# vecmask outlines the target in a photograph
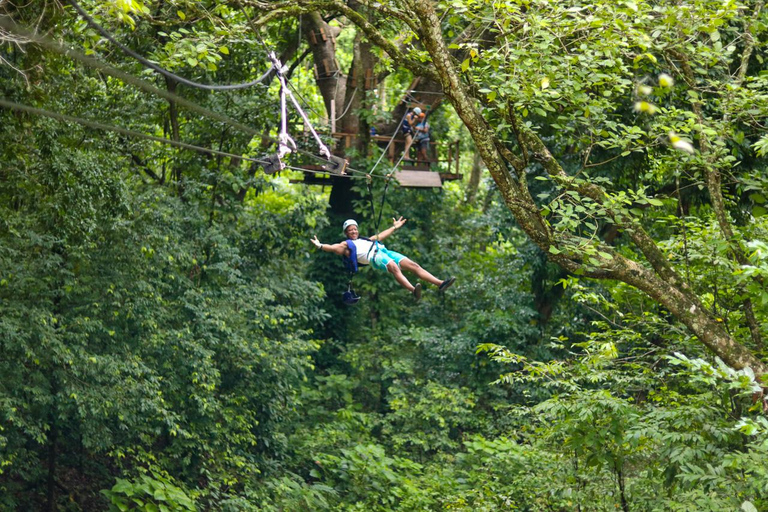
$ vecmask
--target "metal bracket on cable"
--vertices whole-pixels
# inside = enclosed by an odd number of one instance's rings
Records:
[[[340,175],[346,175],[345,170],[348,163],[346,159],[333,155],[322,141],[291,91],[287,89],[284,74],[288,69],[279,60],[274,52],[270,52],[269,57],[276,71],[281,84],[281,100],[283,112],[283,123],[285,123],[285,118],[284,95],[287,93],[291,101],[315,139],[318,145],[320,155],[324,156],[329,162],[322,167],[327,171],[333,174]]]

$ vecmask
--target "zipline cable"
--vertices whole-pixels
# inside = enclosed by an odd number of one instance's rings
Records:
[[[140,138],[199,152],[205,154],[209,154],[245,160],[265,165],[265,160],[226,152],[150,135],[119,127],[68,115],[54,112],[0,99],[0,107],[31,114],[50,118],[69,123],[74,123],[98,130],[110,131],[133,137]],[[312,172],[321,174],[336,175],[332,173],[318,170],[310,170],[298,167],[285,166],[290,169],[305,172]],[[350,179],[357,179],[351,176],[343,176]]]
[[[169,101],[173,101],[186,108],[220,122],[225,123],[247,134],[254,136],[262,136],[258,131],[225,115],[212,111],[178,95],[159,88],[139,78],[104,63],[93,57],[88,56],[77,50],[68,47],[47,37],[28,30],[12,22],[7,18],[0,18],[0,27],[5,29],[19,36],[26,38],[31,42],[55,52],[78,61],[85,65],[96,69],[137,87],[147,92],[161,97]]]
[[[407,108],[404,114],[399,122],[392,135],[379,158],[369,173],[373,174],[376,168],[379,164],[397,135],[405,119],[408,114]]]
[[[237,129],[252,136],[261,138],[279,145],[280,141],[256,130],[225,115],[210,110],[173,93],[160,89],[139,78],[117,69],[96,59],[39,34],[18,25],[7,18],[0,18],[0,27],[25,38],[31,42],[63,55],[74,59],[88,66],[92,67],[152,94],[157,95],[217,121],[228,124]],[[75,118],[67,119],[60,119],[88,125],[92,127],[98,125],[98,129],[120,132],[144,138],[151,137],[141,133]],[[292,169],[326,175],[339,175],[335,173],[285,166]],[[192,145],[182,146],[206,153],[216,153],[216,151]],[[305,150],[297,149],[296,152],[323,161],[327,160]],[[234,155],[263,165],[266,161]],[[348,171],[362,175],[367,173],[347,166]],[[170,143],[167,139],[157,138],[152,140]],[[51,117],[65,115],[49,112]],[[304,117],[305,122],[309,121]],[[34,107],[25,107],[31,109]]]
[[[149,140],[196,151],[203,153],[237,158],[264,164],[264,160],[234,154],[173,140],[146,134],[119,127],[55,112],[50,111],[17,103],[0,98],[0,107],[36,115],[50,118],[69,123],[74,123],[95,129],[115,132],[128,136],[141,138]]]
[[[204,84],[187,79],[171,72],[146,59],[121,43],[114,38],[113,35],[96,22],[75,0],[68,0],[77,12],[85,19],[88,24],[121,50],[145,66],[165,76],[188,86],[206,90],[220,91],[221,90],[235,90],[248,88],[261,83],[268,78],[273,69],[271,66],[262,76],[250,82],[237,84],[219,85],[214,85]]]
[[[113,67],[74,49],[68,47],[47,37],[31,31],[13,22],[7,18],[0,18],[0,27],[26,39],[30,42],[75,60],[145,91],[171,101],[211,119],[227,124],[249,135],[279,144],[279,140],[275,139],[223,114],[212,111],[178,95],[158,88],[146,81]],[[297,152],[322,161],[326,160],[312,153],[297,148]],[[333,174],[318,170],[300,169],[294,168],[305,172],[312,172],[331,175]],[[210,152],[202,147],[199,151]],[[257,162],[264,164],[263,159]]]

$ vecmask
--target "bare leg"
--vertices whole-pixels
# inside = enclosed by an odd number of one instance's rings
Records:
[[[413,137],[410,133],[405,135],[404,159],[409,159],[409,151],[413,141]]]
[[[390,261],[387,265],[387,269],[395,278],[400,285],[413,293],[414,287],[409,281],[403,274],[400,268],[394,261]]]
[[[406,270],[415,274],[421,279],[431,283],[437,286],[441,285],[443,281],[437,278],[418,264],[409,258],[406,258],[400,261],[400,267],[404,270]]]

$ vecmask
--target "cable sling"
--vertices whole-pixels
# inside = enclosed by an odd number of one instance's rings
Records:
[[[105,29],[100,25],[74,0],[69,0],[69,2],[74,8],[86,21],[89,25],[122,51],[136,60],[146,67],[155,71],[182,84],[193,87],[206,90],[235,90],[248,88],[261,83],[268,78],[272,71],[271,67],[260,77],[250,82],[237,84],[219,85],[212,85],[204,84],[190,80],[175,74],[146,59],[118,41]]]
[[[275,143],[287,155],[286,148],[307,156],[326,162],[325,170],[312,170],[283,164],[282,168],[348,178],[356,178],[343,171],[363,175],[369,174],[348,166],[345,159],[331,155],[330,163],[326,153],[322,156],[297,148],[295,142],[287,133],[287,126],[281,123],[281,132],[284,136],[277,140],[225,115],[212,111],[176,94],[158,88],[144,80],[122,71],[40,34],[18,25],[8,18],[0,18],[0,27],[25,38],[30,42],[41,46],[60,54],[74,59],[89,67],[97,69],[145,91],[181,105],[210,119],[227,124],[243,132]],[[154,141],[207,154],[218,154],[222,156],[236,157],[266,166],[274,165],[274,160],[268,156],[260,158],[245,157],[189,144],[152,136],[119,127],[35,108],[4,100],[0,106],[66,122],[72,122],[96,129],[115,132],[125,135]],[[286,111],[284,99],[280,110]],[[315,139],[322,143],[313,128]],[[309,123],[307,116],[303,115],[305,122]],[[323,143],[322,148],[329,152]],[[341,167],[343,174],[338,173]]]

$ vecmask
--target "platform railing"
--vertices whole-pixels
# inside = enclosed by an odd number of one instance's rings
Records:
[[[411,145],[409,159],[403,159],[401,166],[408,169],[430,171],[434,163],[444,176],[444,179],[460,179],[460,140],[447,142],[431,140],[428,159],[420,161],[415,158],[417,151],[415,142]],[[405,139],[397,136],[387,148],[387,158],[393,163],[400,159],[405,145]],[[338,132],[331,135],[345,148],[353,147],[358,134]],[[369,138],[381,147],[385,146],[391,139],[392,135],[373,135]]]

